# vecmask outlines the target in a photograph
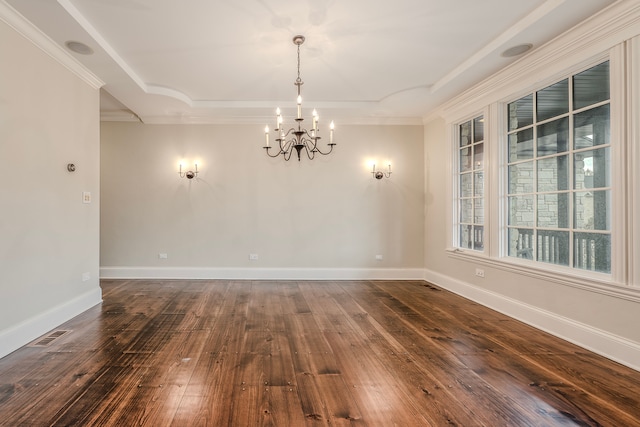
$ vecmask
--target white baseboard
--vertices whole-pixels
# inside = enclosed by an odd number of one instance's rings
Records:
[[[102,292],[99,287],[93,290],[64,303],[47,311],[7,329],[0,331],[0,357],[3,357],[10,353],[27,344],[46,333],[90,308],[102,302]]]
[[[178,267],[100,267],[100,275],[101,279],[234,279],[239,280],[243,279],[254,280],[424,280],[424,269],[410,269],[340,268],[326,268],[321,269],[315,268],[200,268]]]
[[[426,280],[436,285],[544,331],[634,369],[640,371],[640,343],[635,342],[553,313],[478,287],[426,269],[425,274]]]

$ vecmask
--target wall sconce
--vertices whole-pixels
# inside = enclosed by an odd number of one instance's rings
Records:
[[[377,172],[375,164],[373,164],[372,170],[371,174],[372,173],[374,178],[379,180],[385,177],[389,178],[392,172],[391,169],[391,165],[392,164],[388,163],[388,172],[383,172],[379,170]]]
[[[179,176],[182,178],[186,177],[188,179],[192,179],[198,175],[198,167],[196,162],[194,165],[194,170],[188,170],[184,172],[183,173],[182,167],[182,163],[180,163],[179,168]]]

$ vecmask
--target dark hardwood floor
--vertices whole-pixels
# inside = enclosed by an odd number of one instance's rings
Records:
[[[422,281],[110,281],[103,281],[104,302],[56,329],[69,331],[46,347],[26,346],[0,360],[0,426],[447,426],[640,426],[640,373],[544,333]]]

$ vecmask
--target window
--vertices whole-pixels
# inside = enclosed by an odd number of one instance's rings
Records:
[[[482,115],[457,126],[459,139],[458,156],[458,245],[461,248],[483,251],[484,245],[484,120]]]
[[[611,273],[611,191],[609,62],[607,61],[507,104],[507,255],[541,262],[607,273]]]

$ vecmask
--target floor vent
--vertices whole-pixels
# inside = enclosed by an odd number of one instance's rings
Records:
[[[50,345],[55,341],[71,331],[72,330],[56,330],[39,339],[28,345],[30,347],[46,347]]]

